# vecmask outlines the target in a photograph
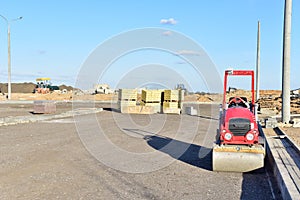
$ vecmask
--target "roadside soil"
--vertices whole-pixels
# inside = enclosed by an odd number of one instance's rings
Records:
[[[20,93],[12,93],[12,100],[32,100],[30,101],[39,100],[48,100],[57,101],[57,105],[58,111],[67,105],[62,102],[72,102],[73,100],[92,101],[118,101],[118,94],[97,94],[93,95],[80,93],[74,93],[70,91],[66,93],[57,92],[53,92],[46,94]],[[281,100],[280,98],[281,92],[277,90],[262,90],[260,94],[261,98],[260,102],[265,114],[261,114],[260,116],[262,119],[272,115],[276,115],[280,114],[281,106]],[[222,96],[217,94],[213,95],[205,94],[193,94],[185,97],[185,102],[192,102],[215,103],[221,103]],[[284,127],[283,129],[300,147],[300,128],[294,128]],[[6,107],[8,105],[2,106],[0,104],[0,117],[9,116],[13,116],[17,114],[12,112]],[[231,95],[244,96],[250,99],[251,93],[248,91],[238,90],[231,93]],[[294,113],[300,113],[300,108],[298,108],[299,100],[293,100],[292,102],[291,111]],[[27,111],[32,107],[28,105],[18,105],[20,112],[17,113],[29,114],[31,113]],[[24,84],[22,85],[28,90],[32,87],[32,83]],[[6,96],[0,94],[0,101],[4,102],[7,101]]]

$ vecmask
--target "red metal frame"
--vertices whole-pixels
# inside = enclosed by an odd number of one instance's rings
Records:
[[[230,76],[251,76],[251,89],[252,97],[251,102],[253,106],[255,103],[255,99],[254,78],[254,71],[252,70],[226,70],[224,76],[224,85],[223,102],[223,109],[225,109],[226,101],[227,81],[229,75]]]

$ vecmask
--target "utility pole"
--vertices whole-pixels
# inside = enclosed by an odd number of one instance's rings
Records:
[[[259,85],[260,87],[260,21],[258,21],[257,38],[257,49],[256,66],[256,100],[259,100],[260,96],[259,92],[260,88]]]
[[[11,45],[10,38],[10,23],[8,22],[7,36],[8,40],[8,98],[10,101],[11,97],[11,47],[10,43]]]
[[[292,0],[285,0],[284,24],[283,43],[283,61],[282,66],[283,64],[282,71],[282,122],[287,124],[290,120],[290,58],[291,38],[291,26],[292,6]]]
[[[7,30],[8,46],[8,98],[10,101],[11,97],[11,47],[10,43],[11,45],[10,38],[10,23],[14,21],[20,20],[24,17],[20,17],[9,21],[7,18],[2,15],[0,15],[0,17],[4,19],[6,21],[7,25]]]

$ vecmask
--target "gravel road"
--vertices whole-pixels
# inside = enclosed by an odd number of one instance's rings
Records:
[[[153,114],[155,115],[129,115],[118,113],[107,105],[105,110],[99,113],[37,122],[0,127],[0,199],[275,199],[281,199],[278,190],[271,184],[275,185],[271,174],[264,170],[248,173],[220,173],[211,171],[211,148],[217,125],[217,112],[211,113],[211,110],[217,111],[217,106],[205,105],[198,105],[200,116]],[[27,115],[31,108],[16,106],[6,111],[18,115],[19,107],[22,115]],[[124,152],[139,156],[150,155],[149,160],[136,160],[122,156]],[[107,141],[114,147],[121,149],[120,154],[116,154],[114,150],[108,148]],[[180,155],[177,149],[188,148]],[[71,109],[70,105],[66,105],[65,111]],[[104,135],[107,140],[97,140]]]

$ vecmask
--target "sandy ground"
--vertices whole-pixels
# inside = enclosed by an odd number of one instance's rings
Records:
[[[270,186],[274,179],[268,175],[265,170],[251,173],[219,173],[211,171],[211,147],[217,126],[217,112],[218,108],[210,105],[198,105],[201,112],[201,116],[173,115],[127,115],[116,112],[108,105],[101,105],[97,104],[96,107],[107,107],[104,111],[97,114],[79,116],[75,118],[66,118],[0,127],[0,170],[0,199],[152,199],[256,199],[259,193],[259,199],[270,199],[274,198],[281,199],[277,189]],[[130,162],[111,151],[101,151],[93,156],[90,152],[104,146],[103,141],[94,139],[99,133],[99,126],[104,130],[106,137],[116,146],[126,151],[137,153],[144,153],[153,152],[172,162],[166,166],[151,172],[139,173],[131,173],[118,170],[104,162],[96,159],[98,155],[107,156],[121,168],[127,166],[129,170],[137,169],[141,166],[147,167],[147,161],[141,162]],[[30,105],[19,105],[0,106],[11,115],[32,115]],[[58,108],[58,112],[64,112],[72,108],[71,103],[62,103]],[[190,146],[182,156],[176,157],[176,150],[186,144]],[[175,142],[175,149],[163,147],[171,142]],[[191,144],[187,142],[189,137],[194,133]],[[83,146],[83,141],[90,142],[91,145]],[[155,162],[149,167],[156,166],[160,162]],[[206,152],[209,154],[199,154],[199,152]],[[162,125],[159,129],[157,124]]]
[[[54,92],[52,93],[45,94],[29,93],[12,93],[11,99],[14,100],[45,100],[64,101],[72,101],[73,99],[78,100],[94,100],[98,101],[100,100],[102,101],[117,100],[117,96],[113,94],[104,95],[106,94],[89,95],[85,94],[86,95],[73,95],[73,93],[72,92],[64,93]],[[7,101],[5,94],[0,96],[0,101]]]
[[[284,131],[297,146],[300,147],[300,128],[288,127],[280,127],[281,130]],[[267,128],[269,129],[264,128],[264,132],[267,137],[269,137],[267,136],[273,137],[278,135],[273,130],[272,128]]]
[[[288,127],[290,128],[285,127],[280,128],[298,145],[299,148],[300,146],[300,128]]]
[[[72,92],[64,93],[57,92],[53,92],[51,93],[46,94],[28,93],[12,93],[11,99],[14,100],[49,100],[62,101],[83,100],[108,101],[112,100],[117,101],[118,99],[118,95],[116,94],[97,94],[93,95],[85,94],[78,93],[74,94]],[[186,96],[184,101],[189,102],[221,102],[221,96],[219,95],[205,95],[193,94],[195,95],[190,95]],[[5,94],[0,96],[0,101],[7,101]]]
[[[53,93],[45,94],[21,93],[12,93],[12,100],[49,100],[58,101],[57,106],[62,108],[63,102],[72,102],[73,100],[94,101],[112,101],[110,100],[117,101],[119,96],[116,94],[98,94],[94,95],[82,94],[74,94],[71,92],[64,93],[56,92],[51,92]],[[185,96],[185,102],[202,102],[211,103],[216,102],[220,103],[223,95],[212,95],[202,94],[204,95],[197,94],[192,95]],[[299,128],[284,128],[284,130],[300,147],[300,132]],[[260,95],[264,97],[273,96],[280,96],[281,92],[277,90],[261,90]],[[264,114],[259,115],[259,116],[263,122],[264,119],[273,115],[277,115],[278,111],[271,109],[264,109]],[[250,92],[241,90],[236,90],[238,91],[233,92],[234,95],[250,97]],[[0,116],[6,116],[4,115],[11,116],[7,112],[10,110],[0,106],[1,111]],[[5,102],[7,100],[5,95],[0,95],[0,101]],[[21,105],[20,110],[21,111],[21,107],[25,105]]]
[[[279,122],[280,120],[281,119],[277,119],[277,120],[279,123],[277,124],[280,128],[282,130],[299,146],[300,146],[300,128],[292,127],[292,124],[289,124],[287,125]],[[266,119],[272,116],[278,116],[277,113],[272,110],[263,110],[262,114],[259,114],[259,118],[262,123],[261,123],[264,127],[264,119]],[[272,128],[267,128],[269,129],[264,129],[267,136],[277,136],[277,135],[273,130]]]
[[[86,101],[84,100],[95,101],[112,101],[110,100],[117,101],[119,96],[116,94],[98,94],[94,95],[82,94],[78,95],[71,92],[65,93],[55,92],[51,92],[53,93],[45,94],[21,93],[12,93],[12,100],[50,100],[57,101],[58,108],[63,106],[63,102],[71,102],[74,100],[81,100]],[[221,103],[222,95],[209,95],[205,94],[203,95],[195,94],[184,97],[186,102],[206,102],[208,103],[217,102]],[[284,130],[300,147],[300,132],[299,128],[284,128]],[[280,96],[280,91],[276,90],[261,90],[260,95],[265,97],[272,96]],[[277,115],[278,111],[271,109],[264,109],[265,115],[263,114],[260,115],[261,120],[264,121],[263,119],[273,115]],[[232,93],[239,96],[245,96],[249,98],[251,93],[242,90],[239,90]],[[8,112],[9,109],[0,106],[1,111],[0,116],[6,116],[4,115],[11,116]],[[5,102],[7,100],[5,95],[0,95],[0,101]],[[21,105],[19,110],[22,111],[21,107],[25,105]]]

